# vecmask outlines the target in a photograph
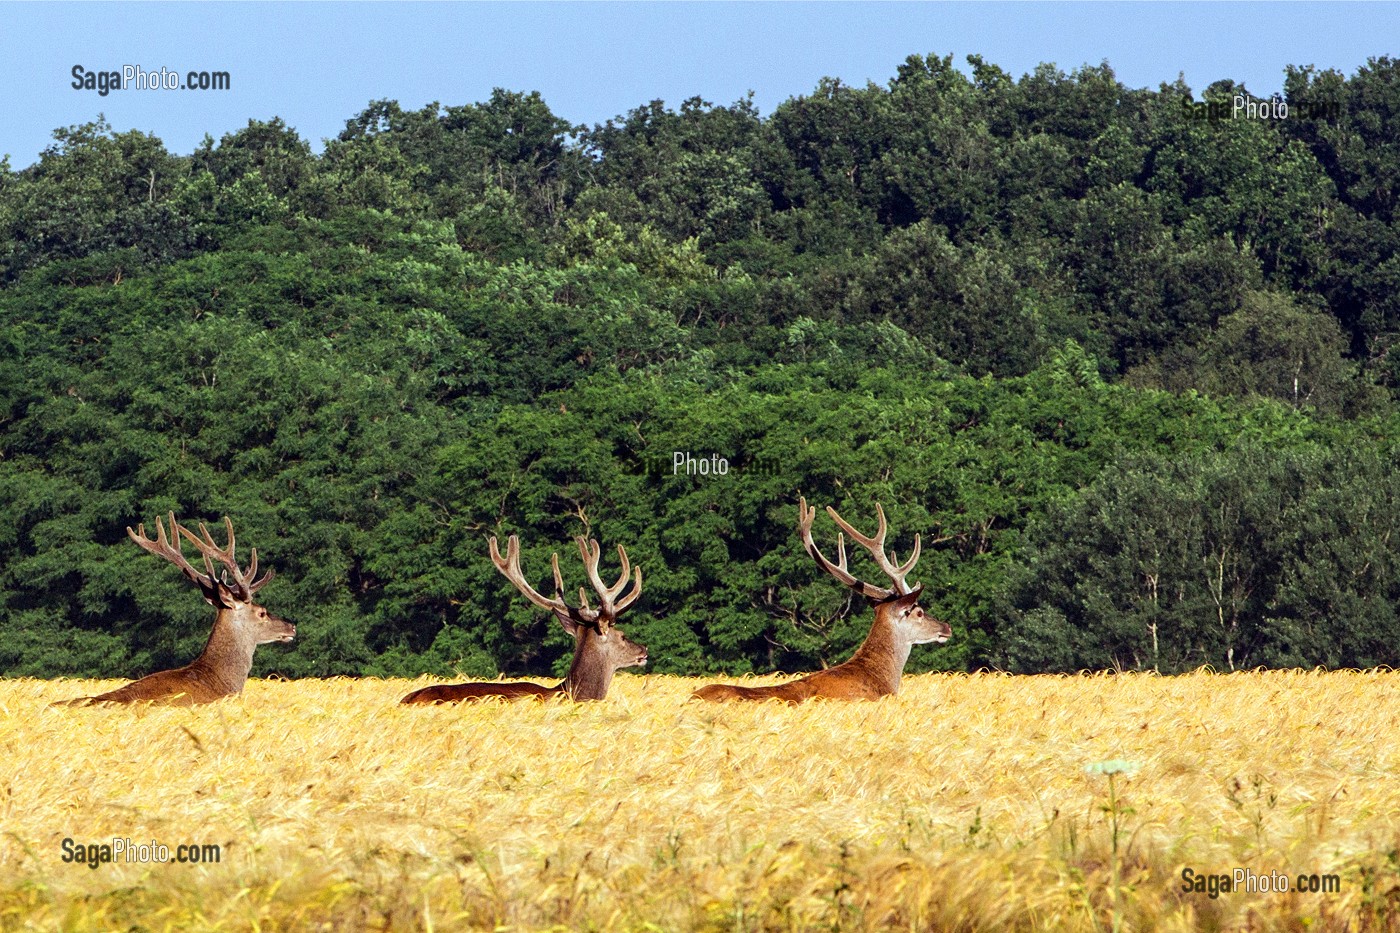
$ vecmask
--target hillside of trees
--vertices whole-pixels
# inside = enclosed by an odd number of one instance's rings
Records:
[[[645,573],[645,595],[624,621],[660,672],[808,670],[841,660],[863,636],[871,615],[802,553],[795,529],[799,494],[865,527],[882,501],[901,553],[922,532],[924,604],[955,628],[948,646],[915,649],[909,670],[995,668],[1019,671],[1400,665],[1400,540],[1392,535],[1400,497],[1400,62],[1373,58],[1349,76],[1300,66],[1286,73],[1287,119],[1203,119],[1202,101],[1228,106],[1240,86],[1126,88],[1107,64],[1066,73],[1047,64],[1016,80],[986,60],[911,56],[887,84],[852,87],[832,78],[762,117],[752,103],[650,102],[598,127],[570,126],[536,94],[498,90],[485,102],[410,110],[374,101],[319,153],[281,120],[260,121],[178,156],[152,136],[95,122],[63,129],[29,169],[0,162],[0,674],[128,676],[182,663],[199,651],[213,615],[178,573],[126,541],[125,528],[171,510],[187,521],[233,516],[241,541],[279,573],[261,600],[299,626],[296,644],[260,650],[255,674],[548,674],[567,662],[571,641],[491,567],[486,536],[519,533],[527,574],[542,581],[557,549],[568,581],[582,582],[571,535],[624,544]],[[726,475],[673,475],[673,452],[727,458]],[[822,514],[816,535],[834,546],[835,526]]]

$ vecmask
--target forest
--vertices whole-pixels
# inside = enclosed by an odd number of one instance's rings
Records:
[[[571,126],[537,94],[497,89],[485,102],[407,108],[374,100],[319,152],[280,119],[258,120],[181,156],[151,135],[94,122],[62,128],[29,168],[0,161],[0,674],[130,676],[186,662],[200,650],[213,614],[176,572],[127,541],[126,528],[170,512],[189,522],[232,516],[240,540],[279,574],[259,598],[298,626],[297,642],[260,650],[255,675],[559,674],[573,642],[492,568],[486,538],[518,533],[526,572],[542,582],[557,550],[569,586],[582,582],[572,535],[623,545],[645,574],[645,594],[623,622],[661,673],[801,671],[841,661],[864,636],[871,614],[802,553],[796,532],[798,495],[868,529],[881,502],[901,554],[922,533],[924,605],[954,627],[948,645],[915,649],[909,670],[1184,670],[1400,665],[1397,430],[1400,426],[1400,61],[1373,58],[1350,74],[1293,66],[1263,119],[1227,115],[1240,85],[1125,87],[1107,63],[1066,72],[1048,63],[1018,78],[979,57],[910,56],[883,86],[830,79],[762,116],[752,101],[646,103],[599,126]],[[673,471],[676,452],[728,465],[724,474]],[[816,536],[833,547],[837,528],[822,514]]]

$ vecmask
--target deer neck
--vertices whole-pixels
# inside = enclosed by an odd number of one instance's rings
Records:
[[[875,620],[866,639],[847,663],[863,669],[891,693],[898,693],[902,673],[911,652],[912,642],[898,634],[884,607],[877,607]]]
[[[234,619],[235,610],[220,607],[208,641],[198,658],[188,666],[187,670],[213,685],[234,693],[241,692],[252,666],[253,657],[257,644],[256,638]]]
[[[601,700],[605,698],[616,669],[602,656],[602,652],[592,649],[589,638],[590,633],[585,629],[579,636],[570,670],[561,687],[573,700]]]

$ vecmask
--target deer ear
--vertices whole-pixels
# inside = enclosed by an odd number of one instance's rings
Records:
[[[573,636],[577,636],[580,625],[567,614],[556,611],[554,614],[567,633]]]
[[[231,592],[221,583],[217,583],[211,588],[200,585],[201,594],[207,603],[216,608],[233,609],[235,601]]]
[[[892,604],[896,611],[902,612],[907,611],[913,607],[918,601],[921,596],[923,588],[921,583],[914,587],[910,593],[906,594],[895,594],[883,601],[885,604]]]

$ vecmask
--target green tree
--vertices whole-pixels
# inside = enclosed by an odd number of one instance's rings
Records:
[[[1191,388],[1213,395],[1266,398],[1335,415],[1373,407],[1378,401],[1358,377],[1358,366],[1345,358],[1346,342],[1335,317],[1301,308],[1287,296],[1272,293],[1250,292],[1240,309],[1220,319],[1218,326],[1198,347],[1180,346],[1169,351],[1167,357],[1133,373],[1133,381],[1181,391]]]
[[[159,140],[136,130],[117,134],[101,116],[97,121],[55,130],[54,140],[34,165],[10,176],[0,192],[4,200],[0,215],[8,225],[0,234],[6,246],[0,281],[12,280],[22,271],[49,261],[106,255],[110,258],[102,274],[120,274],[146,263],[164,261],[187,253],[191,245],[169,199],[188,169],[188,161],[171,156]]]

